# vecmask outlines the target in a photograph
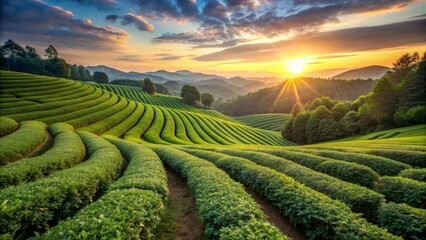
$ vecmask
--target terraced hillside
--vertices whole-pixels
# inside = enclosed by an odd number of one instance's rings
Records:
[[[243,116],[233,117],[234,119],[238,121],[246,124],[250,126],[262,129],[269,130],[277,131],[281,131],[285,123],[289,118],[292,114],[271,113],[267,113],[269,114],[254,114]]]
[[[320,144],[305,146],[294,146],[273,132],[247,126],[215,112],[178,105],[180,99],[163,96],[143,96],[119,88],[106,91],[91,84],[28,74],[0,71],[0,238],[75,239],[159,239],[166,227],[171,239],[177,239],[176,226],[198,218],[206,239],[420,239],[426,234],[426,151],[425,136],[420,136]],[[193,199],[195,212],[172,213],[176,192],[167,176],[173,172],[187,184],[187,198]],[[197,224],[185,226],[191,230]],[[271,212],[280,213],[273,217]]]

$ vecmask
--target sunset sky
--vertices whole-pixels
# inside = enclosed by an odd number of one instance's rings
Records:
[[[11,38],[23,46],[28,45],[35,46],[41,55],[49,43],[56,47],[60,55],[69,62],[84,65],[107,65],[121,70],[145,72],[162,69],[172,71],[183,69],[199,72],[214,73],[226,76],[274,76],[285,77],[290,75],[287,66],[295,62],[302,62],[307,72],[328,69],[361,67],[375,64],[388,66],[403,53],[416,51],[423,53],[426,49],[426,0],[420,0],[199,0],[2,0],[0,35],[1,43]]]

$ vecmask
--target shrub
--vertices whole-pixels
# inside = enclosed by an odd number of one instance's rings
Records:
[[[396,235],[401,236],[405,239],[410,239],[419,240],[424,239],[424,236],[426,236],[426,210],[424,209],[415,208],[411,207],[406,204],[387,203],[382,205],[378,212],[378,225],[387,229],[392,233]]]
[[[399,176],[406,178],[423,182],[426,182],[426,168],[422,168],[418,169],[407,169],[400,172]]]
[[[2,137],[13,132],[18,128],[19,124],[14,120],[6,117],[0,116],[0,137]]]
[[[377,173],[370,168],[358,164],[339,161],[327,161],[317,166],[316,170],[327,174],[348,182],[354,183],[365,187],[372,188],[379,177]]]
[[[151,191],[136,189],[124,189],[110,192],[92,204],[83,209],[71,218],[61,222],[56,226],[43,235],[41,239],[136,239],[151,239],[156,225],[161,221],[160,217],[162,212],[165,208],[161,200],[161,196]]]
[[[406,203],[414,207],[422,208],[426,208],[426,183],[420,182],[413,180],[401,177],[381,177],[376,186],[376,191],[381,193],[385,196],[387,200],[396,202],[397,203]]]
[[[0,138],[0,165],[4,165],[24,157],[31,152],[36,149],[39,145],[43,143],[47,137],[46,124],[41,122],[31,121],[21,123],[20,127],[14,132],[4,137]]]
[[[235,179],[242,182],[253,190],[259,193],[274,205],[280,209],[282,215],[288,217],[293,224],[299,224],[305,227],[305,233],[308,239],[400,239],[373,225],[371,224],[357,214],[352,213],[348,207],[339,201],[333,200],[324,195],[313,190],[285,175],[266,167],[260,166],[254,163],[239,157],[223,157],[223,154],[208,152],[204,152],[204,156],[209,156],[209,159]]]
[[[233,181],[226,173],[216,167],[211,163],[170,147],[162,146],[152,146],[152,148],[171,169],[177,172],[183,177],[187,179],[189,188],[194,192],[196,202],[199,213],[205,225],[205,233],[212,238],[219,238],[229,236],[230,228],[234,232],[246,232],[250,229],[249,225],[256,221],[264,224],[256,224],[256,229],[252,232],[257,240],[257,231],[261,234],[267,232],[271,233],[271,237],[267,236],[266,239],[287,239],[279,230],[266,221],[266,217],[251,197],[245,191],[242,185]]]

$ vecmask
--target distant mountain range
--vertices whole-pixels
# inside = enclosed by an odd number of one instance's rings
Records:
[[[336,75],[331,78],[334,79],[343,79],[347,80],[358,79],[378,79],[385,75],[385,73],[388,71],[392,69],[387,67],[376,65],[371,65],[373,66],[369,66],[360,68],[352,69]]]
[[[216,75],[192,72],[188,70],[181,70],[174,72],[164,70],[160,70],[153,72],[139,73],[141,72],[126,72],[102,65],[97,66],[90,66],[86,67],[92,74],[96,71],[101,71],[106,73],[111,81],[119,79],[141,80],[147,77],[157,83],[165,84],[169,89],[173,95],[179,95],[182,87],[186,84],[190,84],[196,86],[202,92],[208,92],[212,94],[217,98],[221,97],[224,98],[231,98],[239,95],[243,95],[256,90],[274,85],[276,83],[266,83],[260,80],[253,80],[240,77],[227,78]]]
[[[90,66],[86,67],[92,74],[96,71],[100,71],[104,72],[108,75],[110,80],[122,79],[141,80],[147,77],[157,83],[165,84],[169,89],[173,95],[179,95],[182,87],[186,84],[190,84],[196,86],[202,92],[208,92],[212,94],[217,98],[223,98],[227,99],[259,90],[268,87],[272,87],[286,78],[269,77],[257,78],[245,78],[237,76],[230,78],[226,78],[222,76],[189,71],[190,70],[181,70],[173,72],[164,70],[160,70],[153,72],[126,72],[102,65],[97,66]],[[390,68],[382,66],[374,65],[366,67],[347,70],[349,68],[329,69],[306,73],[305,77],[340,79],[348,80],[355,79],[377,79],[383,76]]]

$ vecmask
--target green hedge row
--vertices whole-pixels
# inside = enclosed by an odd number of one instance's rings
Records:
[[[160,221],[161,212],[165,209],[161,200],[161,196],[151,191],[136,189],[113,190],[79,212],[73,217],[61,222],[42,236],[34,239],[50,239],[54,240],[61,239],[152,239],[154,235],[152,231]]]
[[[387,229],[392,233],[396,235],[401,236],[405,239],[422,240],[426,234],[426,210],[424,209],[415,208],[411,207],[406,204],[386,203],[381,206],[378,213],[378,225]]]
[[[337,200],[333,200],[323,194],[309,188],[289,177],[272,169],[258,165],[248,160],[238,157],[225,157],[221,154],[213,152],[205,152],[200,154],[224,170],[234,178],[260,194],[274,205],[280,209],[282,215],[288,217],[293,224],[302,225],[305,229],[305,234],[308,239],[381,239],[386,240],[399,238],[392,235],[385,230],[369,223],[358,215],[353,213],[347,206]],[[201,151],[196,151],[194,154],[198,155]]]
[[[117,181],[110,185],[109,190],[114,190],[130,188],[138,188],[144,190],[150,190],[159,194],[165,199],[168,197],[167,179],[166,174],[161,160],[155,152],[148,148],[142,145],[124,140],[112,138],[108,138],[106,139],[115,145],[129,161],[129,165],[121,178]]]
[[[399,176],[423,182],[426,182],[426,168],[414,168],[412,169],[407,169],[400,172]]]
[[[370,154],[377,155],[395,160],[396,161],[411,165],[411,166],[418,167],[426,168],[426,152],[415,151],[405,150],[382,149],[381,149],[377,149],[375,150],[371,150],[365,151]]]
[[[79,136],[74,131],[69,131],[55,135],[54,144],[52,148],[41,155],[13,162],[1,168],[0,169],[0,189],[8,186],[21,184],[26,182],[30,182],[49,174],[55,171],[71,167],[81,162],[85,156],[85,147]]]
[[[340,200],[346,204],[355,212],[362,213],[369,219],[375,220],[376,213],[381,203],[385,201],[384,196],[364,187],[352,184],[313,170],[290,161],[274,156],[268,154],[249,151],[243,151],[236,149],[218,149],[216,151],[247,159],[257,164],[271,168],[291,177],[296,180],[315,190],[323,193],[334,199]]]
[[[33,121],[26,122],[22,122],[19,128],[14,132],[1,138],[0,139],[0,165],[4,165],[22,158],[36,149],[39,145],[43,143],[47,138],[46,124],[41,122]]]
[[[124,134],[136,124],[144,113],[145,107],[140,103],[136,103],[136,106],[134,111],[126,118],[123,121],[109,129],[100,135],[103,136],[111,136],[120,137]]]
[[[377,192],[385,195],[386,199],[398,203],[406,203],[414,207],[422,208],[426,208],[426,183],[413,180],[401,177],[387,177],[389,176],[380,178],[375,188]]]
[[[9,134],[13,132],[18,128],[19,124],[14,120],[6,117],[0,116],[0,137],[2,137]]]
[[[92,202],[94,197],[101,191],[106,188],[109,184],[116,176],[121,166],[122,160],[121,154],[116,147],[100,137],[90,133],[84,132],[77,132],[87,148],[89,159],[78,165],[65,170],[56,172],[46,177],[33,182],[17,186],[11,186],[0,191],[0,202],[7,201],[6,207],[14,210],[5,214],[0,219],[0,232],[6,233],[16,231],[17,236],[25,237],[30,235],[34,232],[43,232],[52,224],[63,218],[73,214],[82,207]]]
[[[266,217],[254,201],[244,190],[242,185],[233,181],[226,173],[216,167],[211,163],[170,147],[162,146],[150,146],[171,169],[177,172],[183,177],[187,179],[189,187],[194,193],[196,202],[201,218],[205,225],[205,232],[210,238],[228,239],[232,239],[233,233],[237,233],[241,236],[254,236],[252,239],[257,236],[263,236],[263,239],[288,239],[276,228],[266,221]]]
[[[374,171],[371,168],[354,163],[339,161],[327,161],[317,166],[315,170],[319,171],[331,176],[335,177],[344,181],[353,183],[370,188],[373,188],[375,183],[378,179],[379,175]]]
[[[308,152],[316,155],[344,161],[356,163],[362,165],[369,167],[378,173],[382,176],[386,175],[393,176],[398,175],[400,171],[410,168],[410,166],[406,164],[398,162],[397,161],[382,157],[368,154],[358,153],[342,152],[327,150],[319,150],[321,151],[313,150],[303,149],[303,151],[308,151]]]
[[[154,230],[160,220],[161,215],[165,209],[164,202],[166,201],[168,194],[166,174],[161,161],[157,155],[151,150],[141,145],[123,140],[111,138],[106,139],[118,147],[122,153],[129,161],[127,168],[122,177],[110,185],[106,194],[94,203],[88,206],[79,212],[73,217],[61,222],[42,236],[42,239],[123,239],[155,239]]]

